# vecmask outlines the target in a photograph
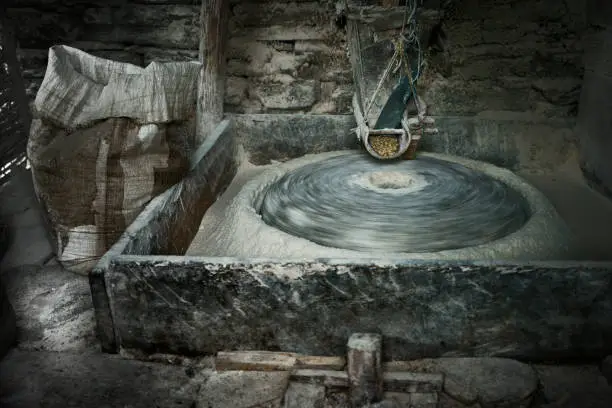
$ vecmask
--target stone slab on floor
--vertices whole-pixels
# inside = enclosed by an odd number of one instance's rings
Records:
[[[15,311],[18,329],[18,348],[24,350],[53,351],[98,351],[100,347],[95,335],[95,321],[90,289],[87,277],[79,275],[63,270],[58,264],[41,267],[34,265],[17,267],[4,272],[2,278],[8,298]]]
[[[325,387],[321,385],[291,382],[285,394],[283,408],[321,408],[325,402],[326,392]]]
[[[198,389],[204,379],[194,375],[191,369],[184,367],[126,360],[118,356],[96,353],[80,353],[28,352],[13,350],[0,363],[0,406],[4,408],[81,408],[85,407],[106,408],[189,408],[194,406]]]
[[[444,407],[439,407],[439,400],[438,393],[434,392],[428,393],[407,393],[385,392],[383,401],[387,402],[391,408],[392,405],[397,408],[446,408]]]
[[[545,403],[541,408],[609,408],[612,404],[612,389],[598,367],[594,365],[566,366],[540,365],[533,366],[538,374]]]
[[[327,388],[326,391],[325,401],[323,407],[324,408],[350,408],[350,402],[348,392],[347,390],[339,388]]]
[[[271,371],[267,372],[257,371],[229,371],[213,373],[199,391],[199,396],[196,408],[281,408],[285,392],[289,384],[290,373],[286,371]]]
[[[527,407],[531,403],[531,399],[538,387],[538,377],[533,368],[526,364],[514,360],[502,358],[441,358],[439,359],[426,359],[392,363],[386,364],[385,370],[398,371],[440,373],[444,374],[444,393],[461,404],[456,406],[471,406],[479,402],[483,407]]]

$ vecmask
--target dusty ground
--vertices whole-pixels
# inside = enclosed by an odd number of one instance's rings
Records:
[[[0,406],[4,408],[67,407],[197,407],[207,401],[217,407],[246,408],[249,404],[237,390],[258,386],[254,382],[243,382],[240,376],[232,376],[229,383],[223,379],[229,375],[217,375],[211,370],[210,360],[182,360],[178,365],[130,360],[100,353],[95,337],[92,307],[87,278],[64,271],[53,259],[31,195],[31,186],[24,184],[19,188],[5,188],[0,194],[1,212],[17,231],[0,271],[16,313],[19,327],[19,345],[0,362]],[[612,241],[612,222],[612,206],[578,180],[570,178],[562,171],[557,175],[525,175],[551,198],[560,213],[572,220],[570,224],[585,243],[585,258],[610,259],[609,245]],[[579,407],[602,408],[611,406],[612,392],[596,364],[579,366],[534,366],[541,385],[533,404],[545,407]],[[219,394],[221,389],[228,389],[227,398]],[[230,398],[234,394],[241,396],[243,402]],[[449,407],[456,402],[440,400]],[[27,181],[26,174],[19,177]]]
[[[10,247],[0,266],[0,276],[17,315],[18,345],[0,363],[0,408],[71,407],[145,408],[156,407],[189,407],[194,405],[200,388],[211,371],[205,361],[185,360],[184,364],[175,365],[127,360],[120,356],[101,354],[95,335],[95,324],[89,286],[87,277],[66,271],[54,260],[33,194],[28,172],[20,172],[0,192],[0,216],[10,225],[13,232]]]

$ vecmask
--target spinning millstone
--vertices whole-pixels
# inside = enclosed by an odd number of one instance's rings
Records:
[[[337,156],[306,165],[288,173],[269,186],[260,210],[264,222],[294,236],[305,238],[320,245],[362,251],[393,252],[422,252],[441,251],[485,244],[521,229],[530,216],[529,205],[523,196],[506,184],[474,169],[433,157],[420,157],[416,160],[381,162],[362,154],[354,153]]]
[[[339,151],[310,155],[273,165],[247,181],[234,186],[236,193],[220,200],[218,217],[204,220],[205,236],[190,252],[203,251],[209,256],[294,260],[329,258],[396,260],[532,260],[565,259],[568,255],[570,233],[566,225],[543,194],[510,171],[482,162],[442,154],[420,153],[416,160],[380,161],[358,151]]]

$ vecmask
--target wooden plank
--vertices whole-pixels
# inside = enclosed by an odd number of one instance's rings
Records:
[[[403,129],[399,129],[385,128],[383,129],[373,129],[369,130],[369,134],[372,135],[400,135],[400,136],[405,134],[405,130]]]
[[[349,379],[350,397],[353,406],[357,407],[381,401],[383,397],[382,354],[382,336],[379,334],[367,333],[355,333],[349,338],[348,345],[348,349],[347,370]]]
[[[238,370],[243,371],[287,371],[292,369],[296,363],[296,355],[293,353],[289,353],[262,351],[238,351],[236,352],[219,352],[216,357],[215,362],[215,369],[218,371]]]
[[[382,387],[385,392],[416,393],[426,393],[439,392],[442,390],[444,375],[439,373],[388,372],[382,373]],[[349,374],[344,371],[301,369],[291,372],[291,381],[303,382],[327,386],[325,387],[349,388]]]
[[[184,255],[198,230],[199,222],[212,203],[225,191],[236,173],[238,165],[236,154],[236,141],[231,131],[231,125],[221,123],[207,140],[201,145],[191,158],[195,161],[200,158],[197,163],[193,163],[190,172],[183,180],[152,200],[126,230],[116,243],[105,255],[107,262],[100,261],[96,267],[103,273],[107,273],[111,260],[120,255],[154,254],[175,255]],[[226,347],[215,350],[222,350]]]
[[[298,355],[295,368],[298,369],[325,370],[344,370],[346,363],[346,359],[342,357],[312,356],[306,356]]]
[[[197,142],[201,142],[213,131],[215,127],[223,118],[223,108],[225,81],[224,77],[227,39],[227,25],[229,10],[229,0],[203,0],[201,10],[200,61],[203,65],[199,82],[198,99],[198,113],[196,134]]]
[[[349,52],[349,59],[351,64],[356,97],[353,101],[353,108],[355,112],[359,111],[364,122],[367,126],[367,118],[365,117],[364,106],[365,101],[362,89],[364,88],[364,79],[363,66],[361,52],[362,47],[360,37],[360,24],[356,21],[349,20],[347,23],[347,40]],[[355,108],[355,103],[358,103],[359,109]]]
[[[349,382],[348,375],[345,371],[323,370],[301,369],[292,371],[291,376],[291,381],[303,382],[321,385],[328,387],[345,388],[349,386]]]
[[[346,360],[342,357],[326,356],[312,356],[300,355],[295,353],[262,351],[233,351],[231,352],[218,352],[215,361],[215,366],[217,371],[241,370],[244,371],[267,371],[272,370],[277,371],[297,369],[300,370],[343,370],[346,364]]]

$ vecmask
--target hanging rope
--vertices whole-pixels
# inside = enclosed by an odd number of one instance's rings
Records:
[[[374,93],[373,94],[368,103],[364,115],[367,117],[375,100],[377,95],[385,81],[387,80],[391,72],[397,70],[393,68],[399,56],[399,53],[397,47],[395,47],[395,51],[388,64],[381,78],[378,83]]]
[[[392,41],[394,45],[395,50],[385,69],[380,79],[374,92],[366,105],[364,117],[367,117],[373,105],[380,90],[391,74],[397,72],[398,69],[403,68],[408,79],[412,93],[418,110],[418,103],[415,84],[419,77],[421,72],[421,67],[423,62],[421,46],[419,38],[415,15],[417,10],[417,4],[418,0],[405,0],[405,6],[404,19],[402,23],[402,27],[397,39]],[[413,45],[416,50],[417,58],[417,71],[414,77],[410,69],[410,65],[406,53],[406,45]]]

